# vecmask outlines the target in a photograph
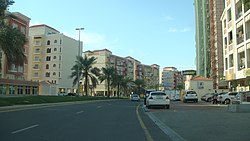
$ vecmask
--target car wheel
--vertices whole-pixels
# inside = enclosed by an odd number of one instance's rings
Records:
[[[213,99],[209,98],[208,97],[207,102],[211,102],[212,100]]]
[[[170,107],[170,105],[166,105],[166,109],[169,109]]]
[[[223,102],[226,104],[230,104],[230,99],[227,99]]]

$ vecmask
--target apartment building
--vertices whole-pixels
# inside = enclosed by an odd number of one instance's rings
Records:
[[[30,43],[29,71],[30,70],[28,77],[29,80],[40,82],[43,81],[49,82],[51,84],[57,84],[57,92],[71,92],[75,91],[77,86],[73,86],[73,79],[69,78],[72,72],[71,68],[72,68],[75,63],[76,57],[78,55],[79,47],[79,41],[71,38],[61,33],[57,30],[45,24],[35,25],[30,27],[29,37]]]
[[[19,80],[27,80],[27,72],[28,68],[27,61],[25,61],[23,65],[18,65],[14,62],[7,62],[6,58],[4,53],[0,51],[1,57],[1,62],[2,66],[0,69],[0,78],[12,79]],[[14,12],[12,13],[8,12],[8,14],[11,14],[15,16],[14,18],[12,17],[8,17],[6,21],[8,25],[19,30],[28,38],[29,30],[29,26],[30,18],[18,12]],[[28,41],[24,46],[24,54],[27,58],[29,55],[28,53],[29,47]]]
[[[250,0],[225,0],[225,8],[221,17],[223,36],[223,43],[224,65],[224,73],[225,79],[229,82],[229,86],[230,90],[235,91],[240,91],[249,90],[250,80],[250,35],[250,7]]]
[[[141,62],[129,56],[124,58],[124,57],[117,56],[112,54],[112,52],[106,49],[101,50],[87,51],[83,53],[88,57],[93,57],[97,58],[96,63],[94,66],[100,69],[103,67],[111,66],[115,68],[117,72],[117,74],[122,75],[128,77],[129,77],[133,80],[140,79],[150,80],[146,81],[148,86],[151,85],[155,85],[159,83],[159,66],[155,64],[154,64],[150,66],[141,64]],[[104,81],[96,87],[93,91],[92,95],[106,96],[107,94],[107,83]],[[112,91],[111,96],[117,96],[117,89],[113,87]]]
[[[39,84],[40,83],[29,81],[27,81],[28,69],[28,62],[26,61],[22,64],[17,65],[17,63],[15,62],[8,62],[4,53],[0,48],[0,60],[1,64],[0,71],[0,95],[34,95],[38,94]],[[9,17],[5,20],[7,24],[8,25],[19,30],[28,38],[29,30],[29,26],[30,18],[18,12],[12,12],[5,11],[9,14],[15,15],[13,17]],[[28,60],[29,54],[29,43],[27,42],[24,46],[24,54],[27,58]]]
[[[211,61],[209,36],[210,34],[210,25],[209,4],[209,0],[194,0],[195,12],[195,19],[196,31],[195,35],[196,45],[196,61],[197,75],[203,76],[209,78],[211,75]]]
[[[177,68],[173,67],[164,67],[162,73],[162,85],[164,88],[164,90],[171,90],[176,89],[177,85],[177,76],[178,72]]]
[[[197,75],[212,79],[213,81],[213,88],[216,89],[225,88],[227,87],[227,83],[223,83],[224,74],[223,73],[224,70],[223,66],[223,43],[221,25],[220,18],[224,9],[224,0],[195,0],[195,10],[196,32],[196,59]]]

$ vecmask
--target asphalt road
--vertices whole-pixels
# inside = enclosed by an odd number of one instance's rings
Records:
[[[11,109],[0,112],[0,140],[3,141],[163,141],[167,141],[171,139],[164,134],[152,120],[144,112],[140,105],[143,102],[134,102],[126,100],[117,100],[113,101],[104,101],[87,103],[68,105],[47,106],[38,108],[38,107],[25,109],[20,108],[16,110]]]

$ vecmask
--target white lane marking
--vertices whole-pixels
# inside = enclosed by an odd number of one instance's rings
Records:
[[[103,107],[101,106],[97,106],[98,109]]]
[[[80,114],[84,112],[85,111],[78,111],[80,112],[76,112],[76,114]]]
[[[34,126],[30,126],[26,128],[20,129],[12,132],[10,133],[15,134],[26,130],[34,128],[40,125],[32,125]]]
[[[171,141],[187,141],[183,138],[177,133],[176,132],[166,125],[156,117],[156,116],[149,112],[145,113],[150,117],[152,121],[154,121],[156,125],[158,125],[159,128],[173,140]]]

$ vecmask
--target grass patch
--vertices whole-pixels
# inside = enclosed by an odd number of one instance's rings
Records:
[[[19,105],[36,104],[50,103],[67,102],[79,101],[94,100],[101,100],[114,99],[118,99],[116,96],[116,98],[98,97],[94,97],[82,96],[78,97],[70,96],[25,96],[21,97],[0,97],[0,106],[6,106]]]

